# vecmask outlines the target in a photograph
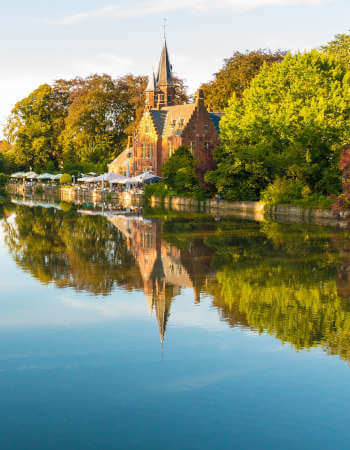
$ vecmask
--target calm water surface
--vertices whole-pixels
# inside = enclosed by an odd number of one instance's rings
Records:
[[[103,449],[223,449],[275,450],[302,449],[349,449],[350,434],[350,236],[343,232],[323,228],[244,221],[195,215],[163,215],[126,216],[108,213],[104,216],[62,204],[57,208],[9,204],[0,204],[0,298],[0,449],[7,449]]]

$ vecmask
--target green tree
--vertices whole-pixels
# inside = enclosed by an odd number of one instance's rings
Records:
[[[86,79],[82,87],[78,89],[69,108],[68,114],[65,120],[65,129],[61,136],[61,140],[65,159],[77,159],[81,161],[97,162],[108,161],[122,150],[126,139],[126,129],[131,120],[133,108],[129,101],[129,95],[120,88],[117,82],[107,75],[94,75]]]
[[[55,103],[54,92],[51,86],[47,84],[43,84],[27,97],[16,104],[12,111],[5,130],[9,142],[14,145],[17,163],[26,167],[37,167],[45,168],[49,161],[53,161],[57,165],[58,158],[57,149],[57,140],[59,133],[56,129],[56,122],[60,115]]]
[[[221,122],[221,138],[223,145],[216,150],[217,170],[207,175],[207,180],[213,182],[226,199],[257,200],[263,190],[279,176],[298,181],[308,188],[310,193],[317,193],[326,195],[338,192],[341,188],[339,168],[339,152],[343,145],[350,141],[350,112],[348,107],[350,98],[350,79],[345,66],[342,62],[331,56],[314,51],[305,54],[289,55],[280,63],[271,66],[265,65],[245,92],[242,102],[234,94]]]
[[[71,184],[72,182],[72,178],[70,174],[64,173],[66,174],[62,174],[62,176],[60,178],[60,184],[64,185],[67,184]]]
[[[196,173],[196,166],[197,162],[189,150],[184,146],[180,146],[165,163],[162,169],[163,183],[167,186],[177,195],[200,195],[204,193],[200,186],[199,178]]]
[[[281,62],[286,55],[286,51],[278,50],[274,52],[264,49],[258,49],[260,50],[248,51],[244,53],[238,51],[234,52],[233,56],[224,60],[224,64],[221,70],[214,74],[214,79],[208,83],[201,85],[204,92],[206,106],[207,104],[212,110],[222,111],[227,105],[234,92],[238,98],[241,98],[245,89],[249,86],[252,79],[257,75],[264,63],[270,65],[277,62]]]
[[[337,34],[334,40],[331,41],[326,45],[320,48],[327,54],[335,56],[341,60],[350,68],[350,34]]]

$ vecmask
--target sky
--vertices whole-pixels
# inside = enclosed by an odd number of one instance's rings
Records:
[[[97,73],[106,73],[116,77],[129,73],[138,74],[149,74],[158,63],[162,42],[163,18],[167,19],[167,40],[171,60],[176,74],[187,81],[190,92],[194,92],[202,82],[207,82],[223,63],[223,59],[231,56],[233,52],[259,48],[286,49],[294,51],[310,49],[327,43],[335,34],[347,32],[350,28],[350,0],[117,0],[31,0],[16,0],[10,1],[0,0],[1,25],[0,29],[1,47],[0,80],[0,124],[1,130],[13,106],[42,83],[50,83],[59,78],[70,78]]]

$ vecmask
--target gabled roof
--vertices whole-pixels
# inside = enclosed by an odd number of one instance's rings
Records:
[[[191,104],[177,105],[164,107],[160,110],[152,109],[149,111],[151,115],[158,136],[168,137],[181,135],[193,114],[196,108],[196,103]],[[220,121],[224,114],[222,113],[217,113],[209,112],[209,116],[216,128],[218,132],[220,131],[219,126]]]
[[[195,104],[186,104],[184,105],[178,105],[166,107],[162,108],[162,111],[167,112],[166,119],[162,133],[164,137],[168,137],[181,135],[184,129],[188,123],[192,115],[195,110],[196,106]]]
[[[164,126],[166,119],[167,115],[167,111],[161,110],[157,110],[152,109],[150,112],[157,133],[160,137],[163,133]]]
[[[171,85],[173,84],[172,71],[172,66],[171,66],[167,48],[167,45],[165,39],[163,47],[159,64],[156,82],[158,87]]]
[[[118,166],[122,166],[127,163],[130,163],[132,156],[131,157],[129,156],[132,151],[131,149],[127,148],[118,155],[108,166],[113,166],[117,165]]]

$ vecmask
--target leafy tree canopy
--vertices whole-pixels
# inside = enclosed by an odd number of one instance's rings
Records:
[[[197,162],[186,146],[180,146],[164,164],[162,168],[162,182],[149,186],[147,190],[147,195],[184,195],[196,197],[202,197],[206,194],[201,186],[201,182],[196,170]]]
[[[26,98],[17,103],[13,109],[8,121],[7,126],[5,131],[9,142],[14,144],[16,154],[17,162],[28,167],[36,165],[43,167],[47,165],[50,160],[56,163],[58,159],[57,148],[57,140],[58,134],[57,123],[60,117],[60,113],[55,102],[55,97],[53,88],[46,83],[34,91]]]
[[[144,109],[144,93],[147,83],[147,77],[128,74],[118,79],[113,79],[107,75],[93,75],[84,79],[79,77],[69,80],[60,79],[55,81],[52,86],[45,84],[34,91],[26,98],[18,102],[13,109],[6,126],[5,132],[9,145],[13,145],[13,151],[2,155],[0,163],[1,170],[8,171],[32,168],[39,172],[48,170],[63,169],[72,174],[81,170],[104,171],[108,162],[118,155],[125,145],[127,136],[135,131]],[[180,78],[174,78],[177,88],[176,101],[179,103],[188,101],[185,84]]]
[[[344,63],[331,56],[314,51],[304,54],[288,55],[281,63],[270,66],[265,65],[246,91],[241,102],[234,94],[221,122],[221,138],[224,145],[215,152],[218,163],[217,170],[207,175],[208,181],[214,182],[217,188],[227,199],[252,200],[259,199],[260,192],[278,176],[300,181],[303,186],[308,186],[310,193],[330,194],[340,191],[339,152],[343,145],[349,142],[350,124],[349,108],[350,92],[350,79]]]
[[[326,45],[320,48],[327,54],[335,56],[340,59],[350,68],[350,34],[337,34],[334,40],[331,41]]]
[[[277,62],[281,62],[288,52],[280,50],[274,52],[266,49],[258,49],[260,50],[248,51],[244,53],[236,51],[232,57],[224,60],[224,64],[221,70],[214,74],[214,79],[208,83],[201,85],[204,92],[206,105],[214,110],[221,111],[228,105],[228,101],[235,92],[237,98],[241,98],[245,89],[249,86],[251,81],[257,74],[260,70],[263,64],[271,65]]]
[[[116,154],[122,150],[126,137],[126,129],[132,119],[133,107],[130,102],[129,93],[120,88],[117,82],[107,75],[94,75],[85,80],[84,84],[75,94],[65,120],[65,128],[61,136],[61,142],[65,159],[75,159],[96,162],[103,160],[108,161]]]

